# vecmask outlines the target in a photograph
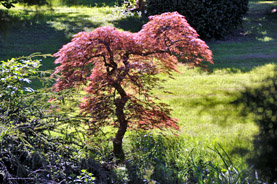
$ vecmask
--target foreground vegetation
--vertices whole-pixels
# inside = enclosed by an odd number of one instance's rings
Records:
[[[173,117],[178,119],[182,128],[180,132],[175,132],[178,136],[172,135],[171,131],[163,131],[164,137],[157,130],[153,133],[145,132],[132,132],[128,134],[124,143],[128,162],[124,165],[115,166],[113,158],[110,154],[112,149],[109,141],[113,134],[108,134],[103,130],[105,135],[92,136],[90,141],[85,143],[85,148],[91,151],[89,156],[78,151],[78,145],[82,143],[84,138],[78,138],[82,134],[81,130],[73,128],[80,123],[86,122],[75,117],[74,108],[70,111],[65,108],[74,106],[74,102],[70,102],[71,97],[62,104],[47,104],[48,99],[52,96],[48,92],[44,91],[48,96],[40,102],[34,102],[38,105],[44,103],[45,111],[52,105],[59,105],[61,110],[57,117],[69,123],[70,131],[66,132],[65,125],[54,124],[49,123],[48,127],[41,128],[42,124],[35,121],[30,121],[31,126],[23,127],[19,125],[14,125],[7,130],[5,124],[1,130],[1,138],[7,140],[0,146],[14,145],[16,149],[12,150],[12,146],[0,153],[5,155],[7,151],[16,157],[11,162],[15,166],[13,173],[21,173],[18,177],[23,177],[25,171],[33,171],[29,178],[37,178],[38,183],[48,178],[46,174],[50,174],[49,180],[59,180],[66,179],[70,181],[91,183],[102,180],[111,183],[132,181],[139,183],[156,183],[180,183],[184,182],[199,183],[209,183],[213,181],[217,183],[254,183],[267,178],[260,178],[260,173],[254,176],[255,170],[248,170],[256,162],[248,162],[258,154],[254,150],[254,141],[259,131],[256,114],[247,116],[242,113],[246,110],[237,101],[245,92],[246,87],[259,87],[269,75],[275,77],[276,47],[276,15],[270,12],[277,4],[273,1],[251,1],[249,14],[244,21],[244,34],[231,37],[224,41],[207,42],[213,51],[215,64],[210,67],[210,72],[205,72],[198,69],[189,69],[180,63],[179,69],[180,73],[174,73],[174,79],[168,79],[164,84],[165,90],[172,93],[164,93],[160,90],[153,91],[164,102],[168,103],[173,109]],[[14,24],[6,27],[2,31],[7,34],[1,36],[0,56],[2,60],[25,55],[29,55],[34,52],[53,53],[70,40],[72,35],[82,30],[88,31],[103,25],[112,25],[129,31],[138,31],[145,20],[137,16],[125,17],[120,12],[120,8],[116,7],[59,7],[51,9],[47,8],[37,11],[31,8],[17,7],[7,13]],[[42,70],[54,69],[53,58],[49,57],[42,60]],[[37,141],[35,137],[25,135],[34,128],[42,130],[34,134],[46,139]],[[24,154],[27,161],[36,162],[36,158],[42,161],[38,165],[23,165],[26,163],[19,162]],[[69,150],[81,158],[75,159],[66,156]],[[44,173],[35,171],[45,165],[49,166]],[[32,88],[41,88],[41,84],[33,81]],[[71,147],[72,139],[78,140],[75,146]],[[45,152],[50,143],[52,147],[50,152]],[[18,158],[16,150],[23,150]],[[42,116],[39,122],[47,122]],[[46,129],[53,130],[53,132],[44,133]],[[1,176],[5,172],[1,166]],[[57,141],[57,146],[50,141]],[[59,129],[55,133],[53,128]],[[66,167],[62,163],[69,163]],[[66,171],[65,167],[72,168]],[[77,164],[78,168],[73,169]],[[166,79],[164,75],[160,77]],[[38,109],[43,109],[40,105]],[[38,95],[35,99],[39,99]],[[31,147],[31,151],[27,151]]]

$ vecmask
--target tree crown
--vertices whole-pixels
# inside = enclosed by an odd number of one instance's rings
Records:
[[[138,33],[122,32],[112,27],[100,27],[91,32],[81,32],[75,35],[71,42],[63,46],[54,56],[58,57],[54,63],[60,64],[55,70],[55,74],[60,74],[53,88],[57,91],[76,86],[85,85],[87,94],[83,102],[80,106],[84,115],[90,114],[98,126],[113,125],[117,125],[122,124],[121,119],[127,120],[129,128],[140,128],[147,129],[156,127],[160,128],[167,127],[171,127],[178,129],[177,120],[170,118],[170,111],[164,103],[155,103],[155,99],[150,92],[157,84],[159,80],[157,74],[161,72],[169,73],[177,69],[178,58],[192,65],[202,65],[203,61],[213,63],[212,58],[212,53],[204,41],[201,40],[196,32],[187,22],[185,17],[175,12],[148,17],[150,20]],[[116,115],[117,119],[113,120]]]

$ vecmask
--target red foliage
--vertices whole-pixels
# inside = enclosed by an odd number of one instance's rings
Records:
[[[58,57],[54,63],[61,64],[56,68],[55,73],[60,75],[54,87],[56,91],[76,86],[85,85],[87,94],[83,102],[80,106],[84,115],[88,114],[93,117],[97,126],[114,125],[119,126],[122,131],[120,136],[118,131],[116,139],[122,139],[127,127],[136,129],[137,128],[148,129],[156,127],[160,128],[167,127],[171,127],[178,129],[177,121],[169,117],[170,113],[165,104],[157,103],[154,102],[150,92],[157,85],[159,78],[155,75],[161,72],[169,73],[175,70],[178,62],[178,58],[192,65],[200,65],[204,61],[212,63],[212,54],[205,42],[199,39],[199,36],[193,28],[189,26],[184,16],[174,12],[150,17],[150,21],[143,26],[142,30],[137,33],[121,32],[112,27],[100,27],[89,33],[81,32],[75,35],[71,42],[65,45],[54,56]],[[112,121],[116,116],[116,122]]]

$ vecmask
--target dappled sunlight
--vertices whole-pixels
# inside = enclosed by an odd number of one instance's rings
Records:
[[[255,137],[259,132],[259,127],[256,123],[256,116],[253,114],[248,114],[244,111],[245,103],[238,107],[234,102],[239,98],[246,88],[250,89],[255,88],[259,89],[261,85],[265,85],[264,80],[268,77],[275,77],[276,64],[267,64],[262,66],[253,68],[251,71],[245,72],[238,70],[234,73],[227,69],[218,69],[209,74],[204,74],[194,69],[189,70],[184,66],[179,67],[180,73],[173,74],[175,79],[170,79],[165,84],[165,90],[169,90],[171,94],[163,94],[160,91],[154,92],[159,94],[163,101],[174,107],[172,115],[178,119],[182,128],[179,135],[189,142],[187,144],[187,149],[194,148],[198,150],[204,147],[212,147],[218,144],[222,145],[227,152],[231,154],[233,159],[242,159],[250,158],[254,150],[253,142]],[[241,113],[246,113],[246,117]]]
[[[14,17],[18,17],[22,21],[28,21],[32,24],[38,24],[49,25],[59,31],[64,31],[68,38],[70,38],[75,34],[81,31],[90,31],[96,28],[104,25],[108,22],[117,19],[119,15],[117,12],[116,8],[111,8],[107,7],[103,8],[99,8],[95,7],[91,8],[77,8],[79,7],[74,8],[64,7],[42,8],[38,11],[34,8],[30,8],[29,7],[27,11],[24,7],[18,7],[11,10],[10,9],[9,14]]]
[[[271,37],[265,36],[266,37],[258,38],[256,39],[263,42],[275,41],[273,40],[276,40]]]
[[[254,121],[259,128],[259,132],[255,135],[254,143],[255,149],[249,163],[254,164],[255,169],[257,169],[264,174],[265,178],[271,183],[275,182],[277,172],[277,168],[276,163],[277,159],[276,155],[277,131],[277,104],[276,106],[277,98],[277,78],[276,67],[275,69],[275,73],[270,75],[262,81],[261,85],[253,87],[248,87],[241,92],[237,99],[233,104],[240,108],[240,114],[246,118],[252,116]]]
[[[185,139],[189,139],[191,145],[187,148],[195,148],[199,147],[206,148],[211,147],[209,148],[215,147],[219,144],[225,148],[227,152],[231,153],[234,149],[234,147],[242,149],[247,150],[247,153],[253,151],[253,147],[252,143],[254,135],[258,133],[258,127],[253,123],[233,123],[233,125],[226,126],[222,126],[217,124],[209,123],[199,123],[197,124],[189,124],[189,126],[184,125],[181,131],[179,136],[181,136]],[[234,152],[233,159],[239,159],[241,152]],[[245,154],[244,156],[250,156]]]
[[[89,16],[85,15],[81,15],[75,14],[74,13],[70,14],[69,13],[65,14],[63,12],[60,17],[54,20],[51,20],[47,22],[49,24],[54,28],[57,30],[65,32],[65,33],[69,39],[71,39],[73,35],[77,34],[78,32],[83,31],[89,29],[93,29],[100,26],[100,23],[94,23],[89,20]]]
[[[255,3],[262,4],[276,4],[276,1],[250,1],[250,4],[257,4]]]
[[[273,11],[276,9],[277,5],[276,1],[253,1],[255,2],[250,2],[250,10],[248,14],[247,18],[244,19],[244,24],[245,34],[251,36],[255,36],[255,39],[262,42],[267,42],[276,40],[277,36],[276,31],[277,27],[276,20],[276,11]]]
[[[1,33],[0,38],[0,57],[4,60],[12,57],[16,57],[24,55],[29,55],[34,52],[49,53],[55,53],[60,47],[71,39],[73,35],[81,31],[89,32],[100,26],[113,26],[112,21],[119,19],[120,15],[118,12],[117,8],[109,7],[102,7],[104,8],[94,7],[90,8],[86,7],[78,7],[74,8],[64,7],[40,7],[38,10],[35,6],[30,7],[16,6],[15,8],[8,10],[4,9],[1,12],[5,13],[6,17],[1,23],[0,30]],[[53,60],[47,58],[43,64],[43,70],[48,69],[54,69]]]
[[[265,42],[274,41],[274,38],[267,36],[266,35],[268,34],[266,30],[264,31],[263,32],[262,30],[261,35],[263,35],[263,37],[257,37],[256,39],[260,41]]]

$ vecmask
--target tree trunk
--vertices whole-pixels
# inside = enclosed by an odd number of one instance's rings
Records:
[[[124,144],[122,144],[123,142],[123,138],[127,129],[127,122],[122,122],[121,121],[120,126],[113,141],[113,154],[114,152],[116,159],[117,157],[120,161],[124,161],[125,157],[125,156],[122,145]]]
[[[125,157],[122,145],[123,141],[123,138],[127,129],[128,122],[127,121],[125,117],[123,109],[128,99],[125,97],[126,98],[117,99],[116,102],[116,115],[120,125],[117,132],[115,137],[113,141],[113,153],[114,153],[116,158],[118,158],[120,162],[124,161]]]
[[[137,0],[137,6],[141,11],[144,10],[145,6],[145,4],[144,0]]]
[[[145,5],[145,4],[144,0],[137,0],[136,2],[136,6],[132,9],[131,10],[132,12],[136,11],[140,11],[140,12],[144,13]]]
[[[124,72],[121,78],[116,81],[113,81],[113,86],[120,96],[116,99],[114,101],[116,108],[116,113],[117,119],[119,123],[119,127],[115,137],[113,141],[113,152],[116,158],[119,159],[119,162],[123,162],[125,158],[125,157],[122,145],[123,141],[123,138],[127,129],[128,123],[128,122],[125,117],[124,110],[125,105],[127,102],[129,98],[124,89],[121,85],[121,82],[123,79],[127,74],[129,70],[128,64],[129,54],[125,54],[123,57],[123,62],[126,67]],[[114,62],[112,57],[111,63],[114,63],[113,68],[113,70],[109,73],[113,73],[116,70],[117,66]],[[109,50],[109,46],[107,49]]]
[[[113,141],[113,151],[115,155],[115,157],[119,159],[120,162],[124,161],[125,157],[122,145],[123,138],[127,129],[128,123],[128,122],[125,117],[124,110],[125,105],[128,100],[128,97],[125,91],[120,84],[121,83],[114,82],[113,86],[114,86],[117,91],[120,95],[114,102],[116,107],[116,113],[117,119],[119,123],[119,127],[115,137]]]

